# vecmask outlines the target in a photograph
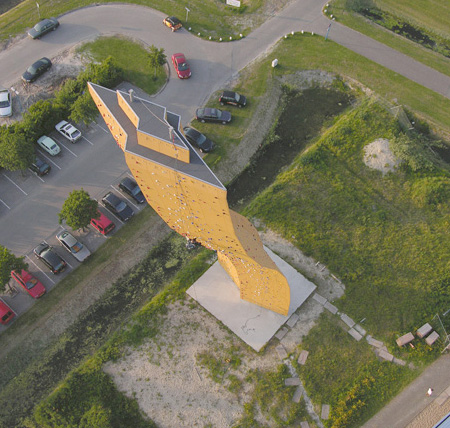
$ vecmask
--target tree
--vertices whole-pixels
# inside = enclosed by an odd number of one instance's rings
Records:
[[[158,49],[153,44],[150,48],[150,52],[148,54],[148,60],[150,67],[154,67],[155,77],[156,79],[156,73],[157,69],[165,64],[166,60],[166,56],[164,53],[164,48]]]
[[[20,257],[17,257],[13,254],[6,248],[0,245],[0,287],[5,290],[5,287],[8,283],[10,279],[10,271],[15,270],[21,271],[23,269],[27,269],[28,266],[24,259],[24,256]]]
[[[12,171],[25,169],[30,166],[34,159],[35,155],[33,144],[28,140],[17,124],[15,124],[8,127],[4,127],[0,128],[0,167]]]
[[[98,217],[98,202],[90,198],[89,194],[82,189],[72,191],[64,203],[61,212],[58,213],[60,225],[64,221],[74,230],[84,228],[89,224],[91,219]]]
[[[89,125],[96,118],[98,114],[98,110],[89,92],[87,90],[83,95],[79,96],[76,100],[72,105],[71,109],[71,113],[69,117],[70,120],[76,123],[82,122],[86,125]]]

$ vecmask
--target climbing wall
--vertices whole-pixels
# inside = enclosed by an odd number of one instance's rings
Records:
[[[290,301],[290,291],[288,282],[265,251],[256,229],[246,218],[228,208],[226,189],[215,181],[204,179],[209,175],[200,173],[196,176],[183,170],[183,163],[189,163],[192,159],[188,152],[193,150],[186,142],[188,149],[180,145],[170,144],[163,129],[160,143],[156,134],[143,138],[139,125],[142,119],[137,112],[138,108],[120,92],[117,93],[116,105],[112,106],[110,97],[101,97],[99,93],[103,94],[96,86],[89,84],[89,89],[98,108],[120,148],[124,151],[127,164],[150,205],[172,229],[189,239],[194,239],[202,245],[217,252],[219,261],[238,287],[242,299],[284,315],[288,313]],[[176,163],[170,162],[163,163],[161,156],[152,156],[153,152],[177,159]],[[133,143],[139,145],[139,154],[129,148],[127,138],[134,138]],[[177,133],[183,136],[181,128],[166,133],[172,137]],[[166,121],[167,117],[157,117],[156,127],[161,127],[161,122]],[[117,104],[125,114],[118,119]],[[202,162],[195,170],[208,167]],[[142,147],[149,148],[148,153],[142,154]],[[130,123],[133,123],[134,133],[130,131]]]

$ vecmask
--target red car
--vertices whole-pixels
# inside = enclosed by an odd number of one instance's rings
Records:
[[[98,214],[101,216],[98,218],[93,218],[90,223],[93,227],[103,235],[107,235],[109,233],[115,228],[115,224],[99,211]]]
[[[46,290],[42,283],[36,279],[33,275],[23,269],[20,274],[15,271],[11,271],[11,276],[17,283],[23,287],[26,292],[32,297],[36,299],[40,297],[45,294]]]
[[[15,314],[13,310],[5,303],[1,300],[0,301],[0,323],[4,325],[8,324],[15,316]]]
[[[180,53],[177,53],[172,55],[172,61],[175,69],[179,78],[181,79],[185,79],[191,77],[191,73],[189,65],[186,60],[184,54]]]

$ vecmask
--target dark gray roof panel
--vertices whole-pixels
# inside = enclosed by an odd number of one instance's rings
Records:
[[[170,142],[169,131],[170,126],[174,129],[173,135],[173,139],[176,145],[188,148],[190,153],[190,163],[184,162],[150,149],[139,145],[137,141],[137,132],[135,127],[118,104],[116,91],[111,90],[91,83],[91,84],[112,114],[122,126],[128,137],[124,150],[167,167],[181,172],[224,190],[225,188],[220,181],[203,161],[199,155],[184,137],[180,130],[181,126],[181,120],[179,115],[167,111],[167,121],[163,118],[164,126],[159,115],[157,120],[151,112],[156,113],[166,112],[164,108],[155,104],[148,100],[136,97],[133,103],[133,109],[140,118],[140,125],[143,123],[149,134]],[[120,92],[125,97],[129,97],[128,93]],[[134,108],[135,104],[141,107]],[[165,134],[166,138],[160,137]]]

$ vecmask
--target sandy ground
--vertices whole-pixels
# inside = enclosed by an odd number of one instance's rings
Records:
[[[238,396],[227,389],[229,382],[227,375],[232,374],[242,381],[251,369],[274,370],[281,362],[275,349],[278,340],[272,340],[264,350],[257,353],[243,343],[211,315],[187,296],[186,302],[171,305],[163,320],[159,320],[160,332],[155,339],[136,349],[129,349],[126,357],[115,363],[108,363],[104,370],[111,375],[119,389],[128,396],[136,398],[141,409],[162,428],[177,427],[205,427],[226,428],[232,426],[242,413],[244,403],[249,401],[251,384],[245,384]],[[344,291],[343,285],[333,279],[327,270],[317,265],[315,261],[305,256],[288,242],[269,230],[261,234],[264,244],[270,248],[316,283],[318,292],[332,301],[342,295]],[[298,347],[302,339],[314,325],[324,307],[310,298],[297,312],[301,319],[281,341],[288,353],[293,353],[293,358],[298,357]],[[227,365],[227,350],[233,346],[238,347],[242,364],[236,369],[229,368],[219,384],[208,378],[208,369],[198,362],[197,357],[201,352],[207,352],[215,357],[223,366]]]
[[[389,140],[382,138],[376,140],[369,144],[364,148],[364,161],[367,166],[374,169],[381,171],[384,175],[389,172],[394,172],[396,168],[400,165],[401,161],[394,156],[391,151],[389,145]]]

